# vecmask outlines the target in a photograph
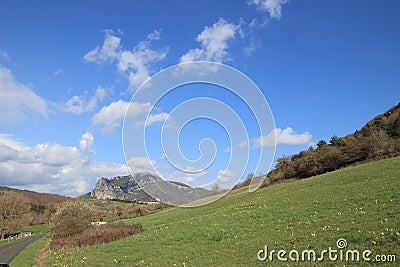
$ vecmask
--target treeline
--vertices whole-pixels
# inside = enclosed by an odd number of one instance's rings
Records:
[[[340,168],[359,163],[383,159],[400,155],[400,103],[383,114],[378,116],[364,126],[361,130],[349,135],[342,137],[332,136],[328,144],[325,140],[321,140],[317,143],[316,148],[312,147],[299,153],[289,156],[278,157],[275,169],[268,173],[264,185],[266,186],[277,181],[287,179],[301,179],[336,170]]]

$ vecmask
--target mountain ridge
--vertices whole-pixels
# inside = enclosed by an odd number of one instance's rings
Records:
[[[211,191],[201,188],[194,188],[182,183],[165,181],[155,174],[147,172],[139,172],[131,175],[119,176],[108,178],[100,178],[97,182],[95,188],[90,193],[90,197],[93,198],[105,200],[116,200],[150,202],[161,202],[169,204],[185,204],[211,195]]]

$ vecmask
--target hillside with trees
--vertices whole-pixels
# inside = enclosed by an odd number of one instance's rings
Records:
[[[283,156],[277,159],[275,169],[268,173],[265,181],[264,186],[286,179],[301,179],[333,171],[343,167],[397,156],[400,156],[400,103],[384,113],[377,116],[360,129],[351,134],[341,137],[333,135],[329,141],[321,140],[317,143],[316,148],[311,146],[309,149],[290,156]]]
[[[6,187],[0,186],[0,197],[8,197],[15,200],[21,197],[27,201],[29,209],[31,218],[29,223],[33,225],[43,223],[47,221],[48,213],[54,205],[67,201],[69,198],[61,195],[45,193],[40,193],[28,190],[21,190],[13,188]],[[1,207],[4,203],[0,203]]]

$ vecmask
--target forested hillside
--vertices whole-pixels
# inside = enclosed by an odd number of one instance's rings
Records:
[[[277,181],[285,179],[292,179],[305,178],[335,170],[346,166],[393,157],[400,155],[400,103],[384,113],[377,116],[360,129],[351,134],[341,137],[333,135],[329,141],[321,140],[318,142],[316,148],[311,147],[307,150],[301,152],[290,156],[284,156],[277,159],[277,163],[275,169],[268,173],[265,186]]]

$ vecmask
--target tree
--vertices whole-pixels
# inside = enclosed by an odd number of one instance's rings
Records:
[[[324,140],[320,140],[317,144],[317,148],[319,149],[327,145],[326,141]]]
[[[55,214],[59,207],[60,207],[60,203],[50,203],[47,207],[44,212],[47,219],[49,221],[52,215]]]
[[[335,135],[333,135],[330,140],[330,145],[333,146],[340,147],[338,146],[343,146],[344,144],[343,139]]]
[[[223,188],[217,183],[216,183],[212,186],[211,191],[212,195],[216,195],[223,192]]]
[[[399,138],[400,136],[400,118],[398,117],[397,119],[387,125],[387,133],[390,137],[395,138]]]
[[[91,222],[97,221],[98,217],[96,206],[90,203],[82,201],[69,201],[62,203],[58,209],[50,218],[49,228],[51,237],[55,238],[62,237],[66,237],[81,233],[90,227],[91,227]]]
[[[5,234],[9,234],[14,232],[20,229],[21,227],[29,225],[32,220],[31,207],[29,201],[25,196],[18,194],[0,194],[0,216],[1,240],[5,239],[4,238]]]
[[[277,159],[276,162],[276,169],[283,169],[285,168],[290,164],[291,158],[292,157],[288,156],[283,155],[283,156]]]

